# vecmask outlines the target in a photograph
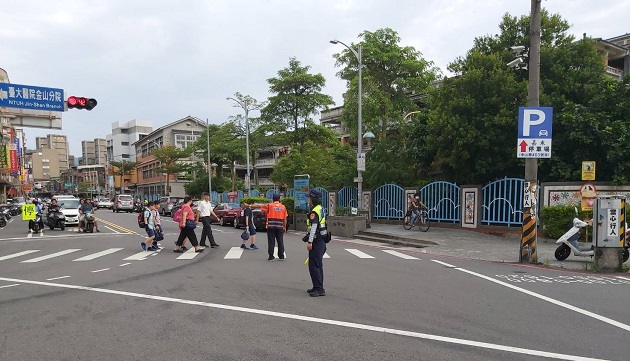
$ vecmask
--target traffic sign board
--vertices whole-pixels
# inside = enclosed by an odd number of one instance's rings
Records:
[[[366,169],[366,154],[364,151],[357,156],[357,170],[360,171],[365,171]]]
[[[517,151],[517,158],[551,158],[552,135],[553,107],[519,107],[518,128]]]
[[[63,89],[39,87],[38,86],[24,85],[4,83],[0,83],[0,107],[18,108],[35,110],[56,111],[60,112],[64,111],[64,93]]]
[[[29,203],[28,204],[24,204],[22,207],[22,219],[25,220],[35,220],[36,218],[36,208],[35,204]]]

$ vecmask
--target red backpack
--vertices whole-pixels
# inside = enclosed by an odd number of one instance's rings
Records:
[[[175,213],[172,218],[174,222],[180,223],[182,219],[182,208],[179,208]]]

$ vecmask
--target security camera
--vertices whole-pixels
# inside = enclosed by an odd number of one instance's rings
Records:
[[[512,68],[515,68],[519,66],[520,64],[524,62],[522,58],[517,58],[511,61],[512,62],[507,63],[507,67],[508,66]]]
[[[512,46],[514,47],[510,47],[511,52],[517,54],[523,52],[525,50],[525,46]]]

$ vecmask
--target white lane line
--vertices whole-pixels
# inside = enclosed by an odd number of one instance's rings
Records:
[[[2,288],[7,288],[17,286],[19,286],[19,284],[10,284],[8,285],[0,286],[0,290]]]
[[[104,227],[116,233],[122,233],[120,232],[119,232],[116,230],[105,225],[104,226]]]
[[[617,278],[626,280],[630,280],[630,278],[621,276],[616,276]]]
[[[109,268],[105,268],[103,269],[91,271],[92,273],[96,273],[106,271],[111,269]]]
[[[89,255],[73,260],[74,261],[89,261],[106,255],[111,254],[124,249],[125,248],[111,248],[106,250]]]
[[[606,360],[528,349],[463,339],[402,330],[369,325],[301,315],[242,307],[198,301],[136,293],[116,290],[64,284],[6,278],[0,277],[0,281],[15,282],[44,286],[78,290],[146,299],[203,307],[212,308],[287,319],[330,325],[354,329],[364,330],[388,334],[404,336],[412,338],[430,340],[448,343],[501,351],[512,353],[572,361],[606,361]]]
[[[451,268],[456,268],[458,267],[447,263],[436,260],[431,260],[434,262],[445,266]]]
[[[145,260],[150,254],[151,253],[146,251],[142,251],[140,252],[135,254],[131,256],[124,258],[123,260],[127,261],[132,260],[139,260],[137,261]]]
[[[360,258],[365,259],[374,259],[374,257],[367,254],[363,252],[356,249],[346,249],[348,252]]]
[[[326,259],[330,259],[331,257],[326,253],[324,253],[323,258]]]
[[[33,233],[27,233],[29,234],[25,237],[28,238],[32,238]]]
[[[390,254],[394,256],[409,260],[419,260],[419,258],[411,256],[410,255],[399,252],[392,250],[383,250],[383,252]]]
[[[33,263],[38,262],[49,259],[61,256],[72,253],[78,251],[82,250],[80,249],[68,249],[63,251],[62,251],[51,254],[44,256],[23,261],[20,262],[23,263]]]
[[[123,267],[132,264],[130,263],[126,263],[119,265],[119,267]]]
[[[278,258],[279,258],[278,251],[278,247],[274,247],[274,252],[273,254]],[[283,256],[286,260],[287,256],[286,251],[285,249],[284,256]]]
[[[594,313],[574,306],[525,289],[498,280],[491,277],[461,268],[455,268],[455,269],[487,280],[512,289],[543,300],[556,305],[576,312],[598,320],[628,331],[630,331],[630,326],[617,321]]]
[[[195,252],[195,251],[194,247],[192,247],[178,257],[177,258],[177,259],[184,260],[189,260],[194,258],[200,253]]]
[[[9,255],[0,257],[0,261],[18,257],[24,255],[40,251],[38,250],[29,250],[25,251]]]
[[[227,253],[224,257],[224,259],[240,259],[244,250],[242,248],[238,247],[231,247]]]
[[[48,281],[56,280],[61,279],[69,278],[72,276],[60,276],[62,277],[57,277],[46,279]]]

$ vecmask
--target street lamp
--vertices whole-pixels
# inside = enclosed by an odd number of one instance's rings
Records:
[[[194,125],[191,123],[187,123],[185,124],[189,127],[191,127],[191,135],[194,145]],[[193,163],[193,168],[195,162],[194,147],[191,155],[191,159]],[[196,178],[196,172],[194,168],[193,169],[193,182]]]
[[[236,102],[245,112],[246,134],[246,152],[247,172],[245,178],[245,183],[247,190],[247,194],[250,198],[250,191],[251,187],[250,182],[250,163],[249,140],[249,127],[248,114],[250,109],[247,101],[243,102],[231,97],[227,97],[226,100],[232,100]]]
[[[212,200],[212,188],[211,184],[212,172],[212,167],[210,153],[210,141],[209,130],[210,132],[208,118],[206,119],[207,145],[207,157],[209,185],[208,191],[210,198],[211,202]]]
[[[341,44],[353,53],[358,62],[358,112],[357,155],[357,162],[358,206],[359,210],[363,210],[362,193],[362,171],[359,162],[360,158],[364,160],[364,156],[362,153],[362,81],[362,48],[361,44],[358,44],[358,52],[344,43],[336,39],[329,41],[333,44]]]

